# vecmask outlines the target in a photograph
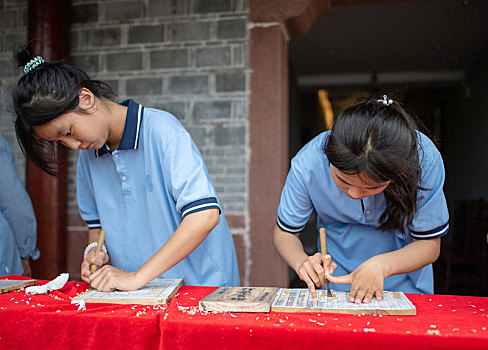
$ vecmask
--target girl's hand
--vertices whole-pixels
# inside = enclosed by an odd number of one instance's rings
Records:
[[[142,287],[145,284],[141,284],[137,279],[136,272],[128,272],[117,268],[110,265],[105,265],[94,273],[89,277],[89,281],[91,282],[91,286],[99,291],[106,292],[114,291],[115,289],[120,290],[136,290]]]
[[[28,258],[22,258],[21,260],[22,266],[24,271],[22,275],[28,277],[32,277],[32,272]]]
[[[81,277],[84,282],[90,283],[89,278],[91,274],[90,268],[93,263],[99,267],[107,263],[109,259],[108,254],[105,254],[102,250],[96,257],[94,253],[97,247],[94,247],[86,254],[81,265]]]
[[[378,301],[383,299],[383,288],[385,275],[383,271],[383,266],[378,259],[372,258],[359,265],[351,274],[336,277],[332,276],[326,276],[330,281],[334,283],[351,284],[351,288],[349,294],[349,301],[358,304],[365,303],[369,303],[375,295]]]
[[[337,267],[336,263],[331,261],[331,255],[317,253],[312,256],[308,256],[308,257],[296,270],[297,273],[300,279],[305,282],[312,293],[315,293],[315,287],[321,288],[325,286],[326,282],[325,274],[332,274]]]

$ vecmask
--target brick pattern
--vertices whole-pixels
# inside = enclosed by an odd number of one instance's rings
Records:
[[[71,54],[73,63],[84,69],[93,77],[109,84],[121,100],[132,98],[146,106],[167,110],[178,118],[192,135],[205,160],[236,241],[249,242],[247,221],[248,161],[248,119],[249,73],[247,69],[248,36],[246,25],[248,0],[72,0]],[[20,73],[11,66],[11,44],[27,40],[27,0],[0,0],[0,90],[2,101],[9,100],[8,87]],[[80,220],[76,203],[75,172],[77,152],[69,151],[68,167],[69,256],[78,257],[68,262],[70,272],[79,273],[79,257],[86,241],[86,233]],[[11,117],[5,109],[6,102],[0,108],[0,131],[12,145],[21,177],[25,172],[25,161],[16,142]],[[239,254],[240,261],[250,253],[244,251]]]
[[[25,180],[25,160],[16,141],[15,132],[12,121],[12,117],[7,108],[10,104],[10,96],[9,89],[12,84],[20,74],[20,69],[18,70],[14,67],[11,57],[11,52],[13,45],[17,42],[27,40],[27,24],[26,20],[27,6],[27,0],[1,0],[0,3],[0,99],[0,132],[9,143],[13,151],[16,165],[22,180]]]
[[[245,216],[247,184],[246,167],[248,156],[246,149],[248,128],[247,123],[248,82],[247,61],[247,48],[248,40],[246,28],[247,2],[237,0],[210,0],[163,1],[157,0],[135,1],[90,1],[74,0],[72,4],[74,13],[72,31],[73,42],[72,51],[73,60],[97,79],[108,81],[118,94],[119,99],[133,98],[146,106],[164,109],[175,114],[193,136],[205,159],[226,214]],[[76,212],[76,208],[70,207],[70,213]],[[231,155],[222,150],[231,149]]]

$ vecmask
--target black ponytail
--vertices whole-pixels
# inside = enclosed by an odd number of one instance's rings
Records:
[[[391,181],[384,191],[386,202],[386,208],[379,219],[380,226],[377,228],[382,231],[395,230],[405,234],[406,228],[411,226],[415,214],[417,210],[417,195],[421,173],[417,144],[417,126],[414,120],[398,103],[391,101],[384,101],[370,100],[346,108],[338,117],[334,124],[328,141],[324,150],[331,164],[342,172],[352,175],[361,173],[378,182]]]
[[[76,67],[60,62],[42,62],[23,75],[11,89],[16,136],[24,156],[32,160],[34,164],[51,175],[56,175],[53,142],[43,140],[36,136],[32,128],[43,125],[63,114],[75,110],[78,106],[78,96],[82,88],[87,88],[96,96],[112,100],[114,97],[111,88],[105,83],[95,80],[91,80],[84,71]],[[13,58],[18,67],[24,68],[36,55],[33,49],[28,44],[21,44],[14,47]]]

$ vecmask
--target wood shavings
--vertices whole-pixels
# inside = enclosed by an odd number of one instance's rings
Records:
[[[72,301],[71,304],[74,304],[78,306],[78,311],[86,310],[86,304],[84,300],[80,300],[82,301]]]
[[[177,305],[177,309],[181,312],[186,314],[193,315],[197,314],[197,313],[202,315],[215,314],[223,313],[225,312],[221,312],[213,311],[212,312],[206,311],[200,311],[198,307],[190,306],[191,307],[186,307],[179,305]]]

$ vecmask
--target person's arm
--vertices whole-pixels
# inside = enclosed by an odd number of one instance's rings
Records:
[[[441,238],[427,240],[416,240],[400,249],[390,252],[372,257],[361,264],[350,274],[336,277],[332,276],[326,276],[332,283],[342,283],[351,284],[351,289],[349,295],[349,301],[357,303],[368,303],[375,295],[377,300],[381,300],[383,296],[383,286],[384,278],[394,275],[412,272],[422,268],[436,261],[440,253]]]
[[[283,231],[276,224],[273,236],[273,243],[280,257],[292,268],[293,268],[301,280],[305,282],[312,293],[315,292],[315,287],[321,288],[325,286],[326,281],[325,276],[325,272],[332,273],[336,267],[335,263],[331,262],[331,256],[327,254],[323,254],[317,253],[312,256],[307,255],[304,250],[303,246],[297,234],[293,234]],[[328,268],[327,272],[324,268]]]
[[[153,279],[159,276],[171,268],[186,257],[199,246],[212,230],[219,222],[220,218],[218,209],[209,209],[189,214],[185,216],[178,228],[163,246],[135,272],[130,272],[124,271],[109,265],[104,266],[89,277],[92,286],[100,291],[125,290],[135,290],[140,288]]]
[[[31,201],[25,189],[16,169],[12,153],[5,140],[0,140],[0,164],[2,164],[2,179],[0,182],[0,208],[14,235],[19,253],[22,259],[27,260],[31,258],[35,260],[39,257],[40,253],[36,247],[37,233],[35,216]]]

